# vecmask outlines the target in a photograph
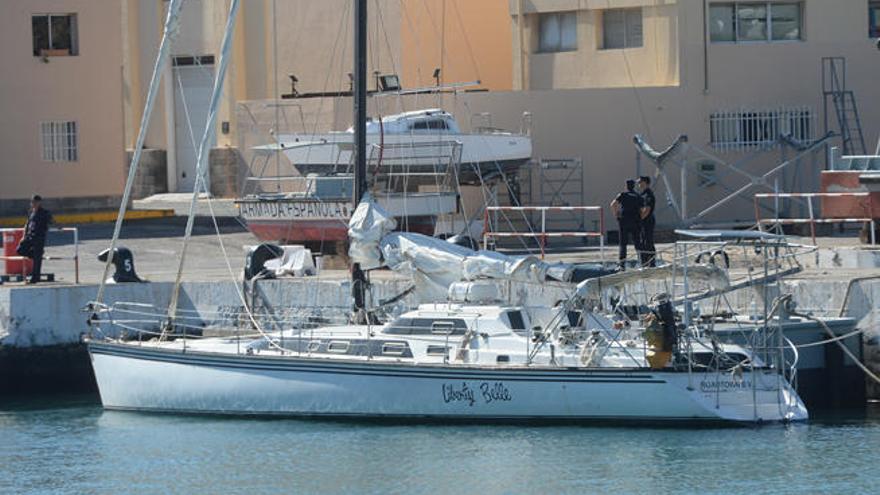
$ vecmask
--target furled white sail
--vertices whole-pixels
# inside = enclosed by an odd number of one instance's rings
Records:
[[[549,278],[562,281],[567,280],[571,270],[571,266],[549,264],[533,256],[509,256],[491,251],[476,251],[435,238],[415,233],[392,232],[395,227],[394,219],[379,205],[370,198],[366,197],[358,206],[349,224],[350,254],[352,261],[367,269],[385,266],[399,273],[412,276],[416,283],[416,290],[423,299],[445,300],[450,285],[456,282],[483,279],[500,279],[531,283],[543,283]]]

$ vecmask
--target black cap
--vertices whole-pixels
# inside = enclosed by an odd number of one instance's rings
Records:
[[[640,176],[638,180],[646,183],[650,185],[651,184],[651,180],[649,176]]]
[[[41,201],[42,201],[42,197],[38,194],[34,194],[31,199],[31,201],[36,201],[34,202]]]
[[[626,179],[626,188],[629,190],[633,189],[635,186],[636,181],[632,179],[628,179],[627,181]]]

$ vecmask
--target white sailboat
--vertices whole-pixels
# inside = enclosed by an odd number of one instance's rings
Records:
[[[511,304],[498,288],[503,283],[545,284],[549,280],[566,280],[571,270],[530,257],[514,258],[491,252],[477,252],[417,234],[394,232],[394,219],[365,194],[365,40],[366,0],[356,0],[357,45],[355,88],[355,197],[359,203],[349,223],[354,274],[356,322],[372,322],[365,300],[363,271],[384,267],[411,274],[418,290],[447,295],[445,301],[421,305],[381,325],[346,322],[317,328],[305,324],[270,333],[256,327],[260,335],[246,339],[231,333],[228,337],[168,340],[168,326],[153,340],[149,329],[139,332],[137,341],[90,338],[88,347],[104,408],[179,413],[461,420],[603,420],[765,422],[806,420],[809,414],[792,385],[794,365],[789,366],[780,345],[761,350],[720,343],[688,320],[689,290],[682,292],[683,300],[659,297],[643,323],[599,309],[602,289],[629,282],[633,274],[611,275],[573,285],[568,298],[553,306]],[[689,265],[685,255],[683,271],[671,271],[687,284],[703,278],[709,285],[708,294],[727,290],[727,278],[719,267]],[[103,325],[112,325],[112,309],[99,300],[94,303],[96,334]],[[635,275],[636,281],[670,273],[668,266]],[[168,314],[172,330],[176,315],[175,296]],[[675,315],[674,306],[684,307],[683,328]],[[231,17],[239,0],[232,0]]]

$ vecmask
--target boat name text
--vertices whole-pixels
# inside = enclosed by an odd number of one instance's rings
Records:
[[[721,391],[719,392],[746,390],[749,389],[753,386],[749,380],[704,380],[699,383],[702,392],[714,392]]]
[[[335,219],[348,220],[351,216],[351,205],[345,202],[284,201],[265,201],[263,202],[244,202],[239,204],[241,215],[247,219]]]
[[[512,396],[508,388],[502,382],[482,382],[477,386],[469,385],[466,381],[459,384],[442,384],[442,396],[445,403],[457,402],[464,403],[471,407],[481,401],[485,404],[501,401],[512,401]]]

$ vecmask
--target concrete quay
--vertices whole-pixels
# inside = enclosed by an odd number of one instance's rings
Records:
[[[29,392],[35,387],[43,391],[93,390],[91,371],[81,337],[90,331],[84,307],[95,298],[104,264],[95,261],[96,254],[107,247],[111,224],[94,224],[81,229],[81,284],[72,284],[73,270],[62,261],[46,263],[47,271],[55,271],[59,282],[32,286],[17,284],[0,285],[0,394]],[[800,310],[822,316],[844,316],[832,326],[839,335],[851,331],[854,326],[867,329],[863,337],[858,335],[846,339],[846,344],[875,368],[880,370],[880,320],[876,317],[880,302],[880,279],[863,279],[867,276],[880,276],[880,269],[868,266],[876,253],[870,249],[857,249],[852,239],[822,239],[826,244],[817,256],[806,256],[804,272],[786,279],[778,291],[792,294]],[[180,313],[186,315],[189,327],[208,334],[222,328],[244,333],[252,331],[244,315],[240,282],[231,281],[230,270],[237,277],[242,271],[244,246],[258,243],[234,218],[218,219],[219,240],[211,218],[198,218],[191,243],[180,301]],[[157,329],[168,303],[176,271],[184,218],[133,221],[123,232],[121,243],[134,251],[136,269],[148,283],[107,285],[105,303],[116,311],[116,320],[138,320],[132,327]],[[319,277],[259,281],[245,296],[265,328],[309,315],[338,315],[350,307],[350,285],[344,270],[325,270]],[[812,348],[801,356],[806,376],[831,364],[837,366],[838,379],[846,377],[845,383],[865,383],[863,375],[834,345]],[[549,284],[538,286],[501,284],[513,301],[527,304],[553,303],[565,297],[566,289]],[[409,286],[410,282],[389,272],[379,272],[372,275],[372,299],[376,301],[397,295]],[[761,295],[755,289],[744,289],[728,294],[725,302],[733,312],[746,315],[762,312]],[[821,328],[802,325],[796,329],[799,344],[823,339]],[[63,239],[51,239],[48,254],[72,253],[73,246]],[[574,261],[595,257],[595,253],[569,252],[552,255],[551,259]],[[709,300],[696,305],[704,315],[714,311]],[[648,287],[649,292],[665,290],[663,286]],[[869,395],[880,396],[880,390],[869,388]],[[124,332],[125,322],[115,329]],[[224,249],[231,265],[225,264]]]

